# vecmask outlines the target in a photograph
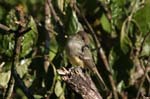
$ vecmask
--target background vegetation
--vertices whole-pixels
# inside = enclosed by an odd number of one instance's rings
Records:
[[[150,4],[150,0],[1,0],[0,3],[0,66],[0,98],[9,99],[22,99],[33,98],[32,95],[34,95],[35,99],[81,99],[80,95],[71,90],[61,79],[61,78],[56,71],[58,68],[71,66],[68,62],[64,49],[66,38],[69,35],[75,34],[78,30],[85,30],[92,41],[90,46],[97,66],[110,91],[110,93],[100,92],[104,99],[125,99],[142,98],[150,96],[150,66],[149,62],[150,50],[150,13],[149,15]]]

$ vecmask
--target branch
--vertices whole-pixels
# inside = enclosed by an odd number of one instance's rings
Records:
[[[10,28],[0,23],[0,29],[2,29],[6,31],[9,31],[10,29]]]
[[[48,72],[49,64],[50,66],[49,57],[50,43],[50,34],[51,34],[53,30],[52,31],[51,20],[51,12],[49,6],[49,4],[50,0],[45,0],[45,25],[44,23],[45,27],[44,29],[45,31],[44,35],[45,33],[45,45],[44,60],[44,69],[46,74]]]
[[[60,74],[63,80],[64,81],[65,81],[67,85],[71,87],[74,91],[81,95],[83,99],[102,99],[102,97],[96,88],[94,83],[89,75],[82,72],[82,69],[79,67],[75,68],[71,68],[68,70],[67,70],[64,68],[56,70],[58,71],[58,74]]]
[[[8,84],[8,89],[7,87],[6,92],[4,98],[6,99],[10,99],[11,95],[13,91],[15,81],[13,75],[13,73],[15,69],[17,64],[19,64],[19,56],[21,47],[21,43],[22,37],[21,36],[17,36],[15,35],[15,43],[13,52],[13,56],[11,70],[11,74],[12,72],[11,77]],[[18,34],[19,32],[21,30],[18,30],[18,33],[15,33]]]
[[[29,31],[31,30],[31,28],[27,28],[26,30],[26,26],[23,25],[27,25],[27,22],[24,20],[28,20],[24,17],[25,15],[24,10],[23,10],[19,7],[23,7],[21,6],[16,6],[16,9],[15,10],[17,11],[19,19],[18,17],[18,21],[22,23],[18,24],[18,26],[17,30],[13,31],[15,40],[14,46],[12,59],[11,72],[11,76],[9,80],[8,86],[5,93],[4,99],[11,99],[11,96],[13,92],[15,82],[16,80],[16,82],[25,94],[29,99],[34,99],[33,95],[29,92],[28,88],[26,88],[25,84],[23,82],[20,77],[17,73],[16,71],[16,67],[17,67],[20,61],[19,60],[20,58],[19,57],[21,49],[22,35],[23,35]],[[0,27],[3,29],[7,31],[11,31],[13,29],[8,28],[8,27],[1,24],[0,23]]]
[[[51,13],[54,18],[55,21],[59,23],[60,26],[63,26],[63,24],[59,17],[57,15],[51,2],[51,0],[47,0],[49,8],[50,8]]]
[[[11,29],[5,25],[4,25],[0,23],[0,29],[4,30],[8,32],[15,32],[15,31]]]
[[[16,68],[17,64],[19,64],[19,56],[21,47],[22,35],[31,30],[31,28],[26,29],[26,30],[22,27],[18,28],[18,29],[15,34],[16,34],[15,37],[15,43],[13,53],[12,65],[11,70],[11,76],[9,81],[8,86],[6,90],[6,92],[4,98],[6,99],[10,99],[11,95],[12,94],[15,82],[16,80],[16,82],[21,89],[22,89],[26,96],[30,99],[34,99],[33,95],[31,93],[25,85],[18,74],[17,75]]]
[[[106,2],[107,1],[97,0],[98,5],[99,5],[103,8],[105,13],[106,13],[106,15],[110,22],[111,21],[112,17],[111,11]]]
[[[13,91],[15,81],[11,73],[10,81],[9,79],[7,90],[6,88],[6,91],[4,97],[4,99],[10,99],[11,96]]]
[[[114,98],[117,99],[118,99],[118,96],[116,87],[115,82],[113,78],[113,75],[109,66],[109,64],[107,60],[107,58],[102,48],[100,48],[99,51],[99,55],[102,59],[106,68],[106,69],[108,72],[108,77],[110,81],[111,86],[113,91]]]

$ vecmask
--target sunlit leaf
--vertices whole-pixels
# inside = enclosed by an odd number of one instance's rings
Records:
[[[141,55],[142,56],[149,56],[150,54],[150,44],[149,43],[145,43],[147,44],[144,44],[143,49]]]
[[[17,73],[20,75],[21,79],[24,75],[24,74],[28,73],[28,67],[31,62],[31,59],[23,59],[23,61],[22,59],[19,65],[19,66],[16,67]]]
[[[54,57],[55,57],[58,50],[58,45],[56,40],[53,36],[53,38],[51,38],[50,47],[50,51],[49,56],[50,54],[50,60],[52,61]]]
[[[130,49],[130,48],[132,45],[131,41],[128,35],[128,31],[126,25],[128,21],[126,19],[123,23],[121,30],[120,41],[120,46],[122,50],[124,53],[128,53]]]
[[[13,30],[17,30],[18,26],[17,22],[18,20],[16,13],[16,11],[13,7],[13,9],[11,9],[6,17],[6,26],[7,24],[9,28]]]
[[[142,48],[141,56],[146,56],[146,57],[150,56],[150,38],[149,40],[150,37],[150,33],[145,39],[147,40],[145,40],[143,45],[142,46],[141,44]]]
[[[57,2],[58,8],[59,8],[62,13],[64,9],[64,6],[65,0],[56,0]]]
[[[20,96],[21,99],[28,99],[24,93],[20,88],[16,88],[16,92],[18,96]]]
[[[57,81],[55,87],[55,93],[57,97],[60,97],[63,93],[63,89],[61,85],[61,82],[59,81]]]
[[[119,57],[120,56],[116,53],[115,48],[112,48],[109,54],[109,65],[112,67],[118,59]]]
[[[22,39],[23,39],[22,42],[21,57],[23,57],[30,53],[33,49],[36,44],[38,36],[36,25],[36,23],[35,23],[33,18],[31,17],[30,16],[30,21],[28,27],[32,29],[31,30],[29,32],[25,33]]]
[[[67,25],[67,34],[70,34],[68,35],[73,34],[75,33],[82,28],[81,24],[79,22],[75,12],[71,10],[68,10],[68,14],[67,17],[68,17],[66,25]]]
[[[101,23],[104,30],[109,33],[111,32],[111,27],[109,22],[106,16],[103,14],[101,18]]]
[[[123,88],[125,88],[125,84],[124,81],[120,81],[120,82],[117,87],[118,92],[122,92]]]
[[[9,71],[5,72],[1,72],[0,75],[0,86],[6,88],[7,85],[10,78],[11,72]]]
[[[40,99],[44,97],[41,95],[36,94],[34,95],[35,99]]]

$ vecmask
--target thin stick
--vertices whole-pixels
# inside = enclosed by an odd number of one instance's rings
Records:
[[[63,26],[63,24],[60,19],[57,15],[52,4],[51,5],[51,0],[46,1],[48,2],[49,7],[51,11],[51,13],[53,16],[56,22],[58,22],[60,26]]]
[[[143,76],[138,90],[137,94],[136,99],[139,99],[140,93],[141,90],[145,80],[147,74],[149,70],[148,68],[150,67],[146,66],[145,72]]]
[[[9,31],[11,29],[5,25],[4,25],[0,23],[0,29],[2,29],[6,31]]]
[[[5,25],[0,23],[0,29],[4,30],[8,32],[16,32]]]

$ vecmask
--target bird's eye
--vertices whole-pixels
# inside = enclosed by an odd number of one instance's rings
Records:
[[[82,46],[82,50],[81,48],[82,52],[86,49],[84,48],[89,48],[89,46],[87,45]]]

